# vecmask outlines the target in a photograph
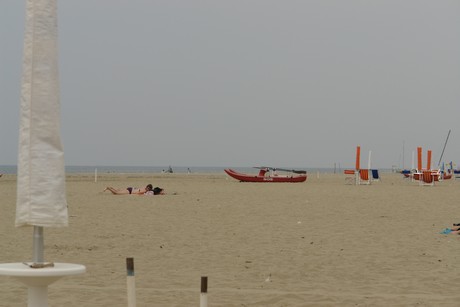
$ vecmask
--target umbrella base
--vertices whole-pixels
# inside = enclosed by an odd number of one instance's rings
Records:
[[[7,263],[3,264],[0,264],[0,275],[10,276],[19,281],[28,287],[28,307],[48,307],[47,296],[47,289],[49,285],[61,278],[67,276],[85,273],[86,269],[85,266],[79,264],[59,263],[55,263],[53,267],[37,268],[32,268],[23,263]]]

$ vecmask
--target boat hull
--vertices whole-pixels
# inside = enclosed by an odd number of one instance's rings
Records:
[[[307,174],[297,175],[287,176],[283,175],[271,176],[263,176],[240,173],[231,169],[225,169],[224,171],[231,177],[238,180],[242,182],[266,182],[266,183],[270,182],[277,183],[281,182],[292,183],[304,182],[307,178]]]
[[[452,178],[452,174],[443,174],[445,175],[441,178],[440,174],[438,172],[434,172],[432,173],[434,176],[434,181],[447,180],[448,180]],[[413,173],[411,174],[403,173],[403,176],[406,178],[411,178],[414,180],[421,180],[421,174],[419,173]]]

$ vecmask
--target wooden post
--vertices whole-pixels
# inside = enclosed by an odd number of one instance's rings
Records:
[[[128,307],[136,307],[136,299],[135,286],[134,265],[134,259],[132,258],[126,258],[127,274],[127,289],[128,303]]]
[[[206,307],[208,306],[207,293],[208,281],[208,277],[204,276],[202,276],[201,279],[201,284],[200,303],[200,307]]]

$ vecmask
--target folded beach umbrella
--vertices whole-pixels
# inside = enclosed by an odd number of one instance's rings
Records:
[[[24,226],[59,227],[68,225],[68,217],[65,190],[65,175],[63,150],[60,137],[60,105],[59,90],[56,0],[28,0],[26,12],[26,27],[24,41],[23,72],[21,94],[21,105],[19,141],[16,218],[16,226]]]
[[[68,216],[65,185],[65,171],[63,150],[60,137],[60,110],[58,68],[57,15],[57,0],[27,0],[26,11],[26,22],[24,42],[23,71],[21,95],[17,184],[16,227],[33,226],[33,253],[32,262],[24,262],[0,264],[0,275],[12,276],[28,286],[28,307],[48,307],[47,298],[47,286],[61,277],[84,273],[86,269],[83,265],[63,263],[44,262],[44,227],[60,227],[68,225]]]

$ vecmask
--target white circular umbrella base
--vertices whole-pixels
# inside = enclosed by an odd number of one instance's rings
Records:
[[[10,276],[24,284],[28,287],[28,307],[48,307],[47,296],[47,286],[63,277],[73,275],[81,274],[86,272],[86,267],[80,264],[58,263],[54,263],[54,267],[38,268],[32,268],[23,263],[7,263],[3,264],[0,264],[0,275]]]

